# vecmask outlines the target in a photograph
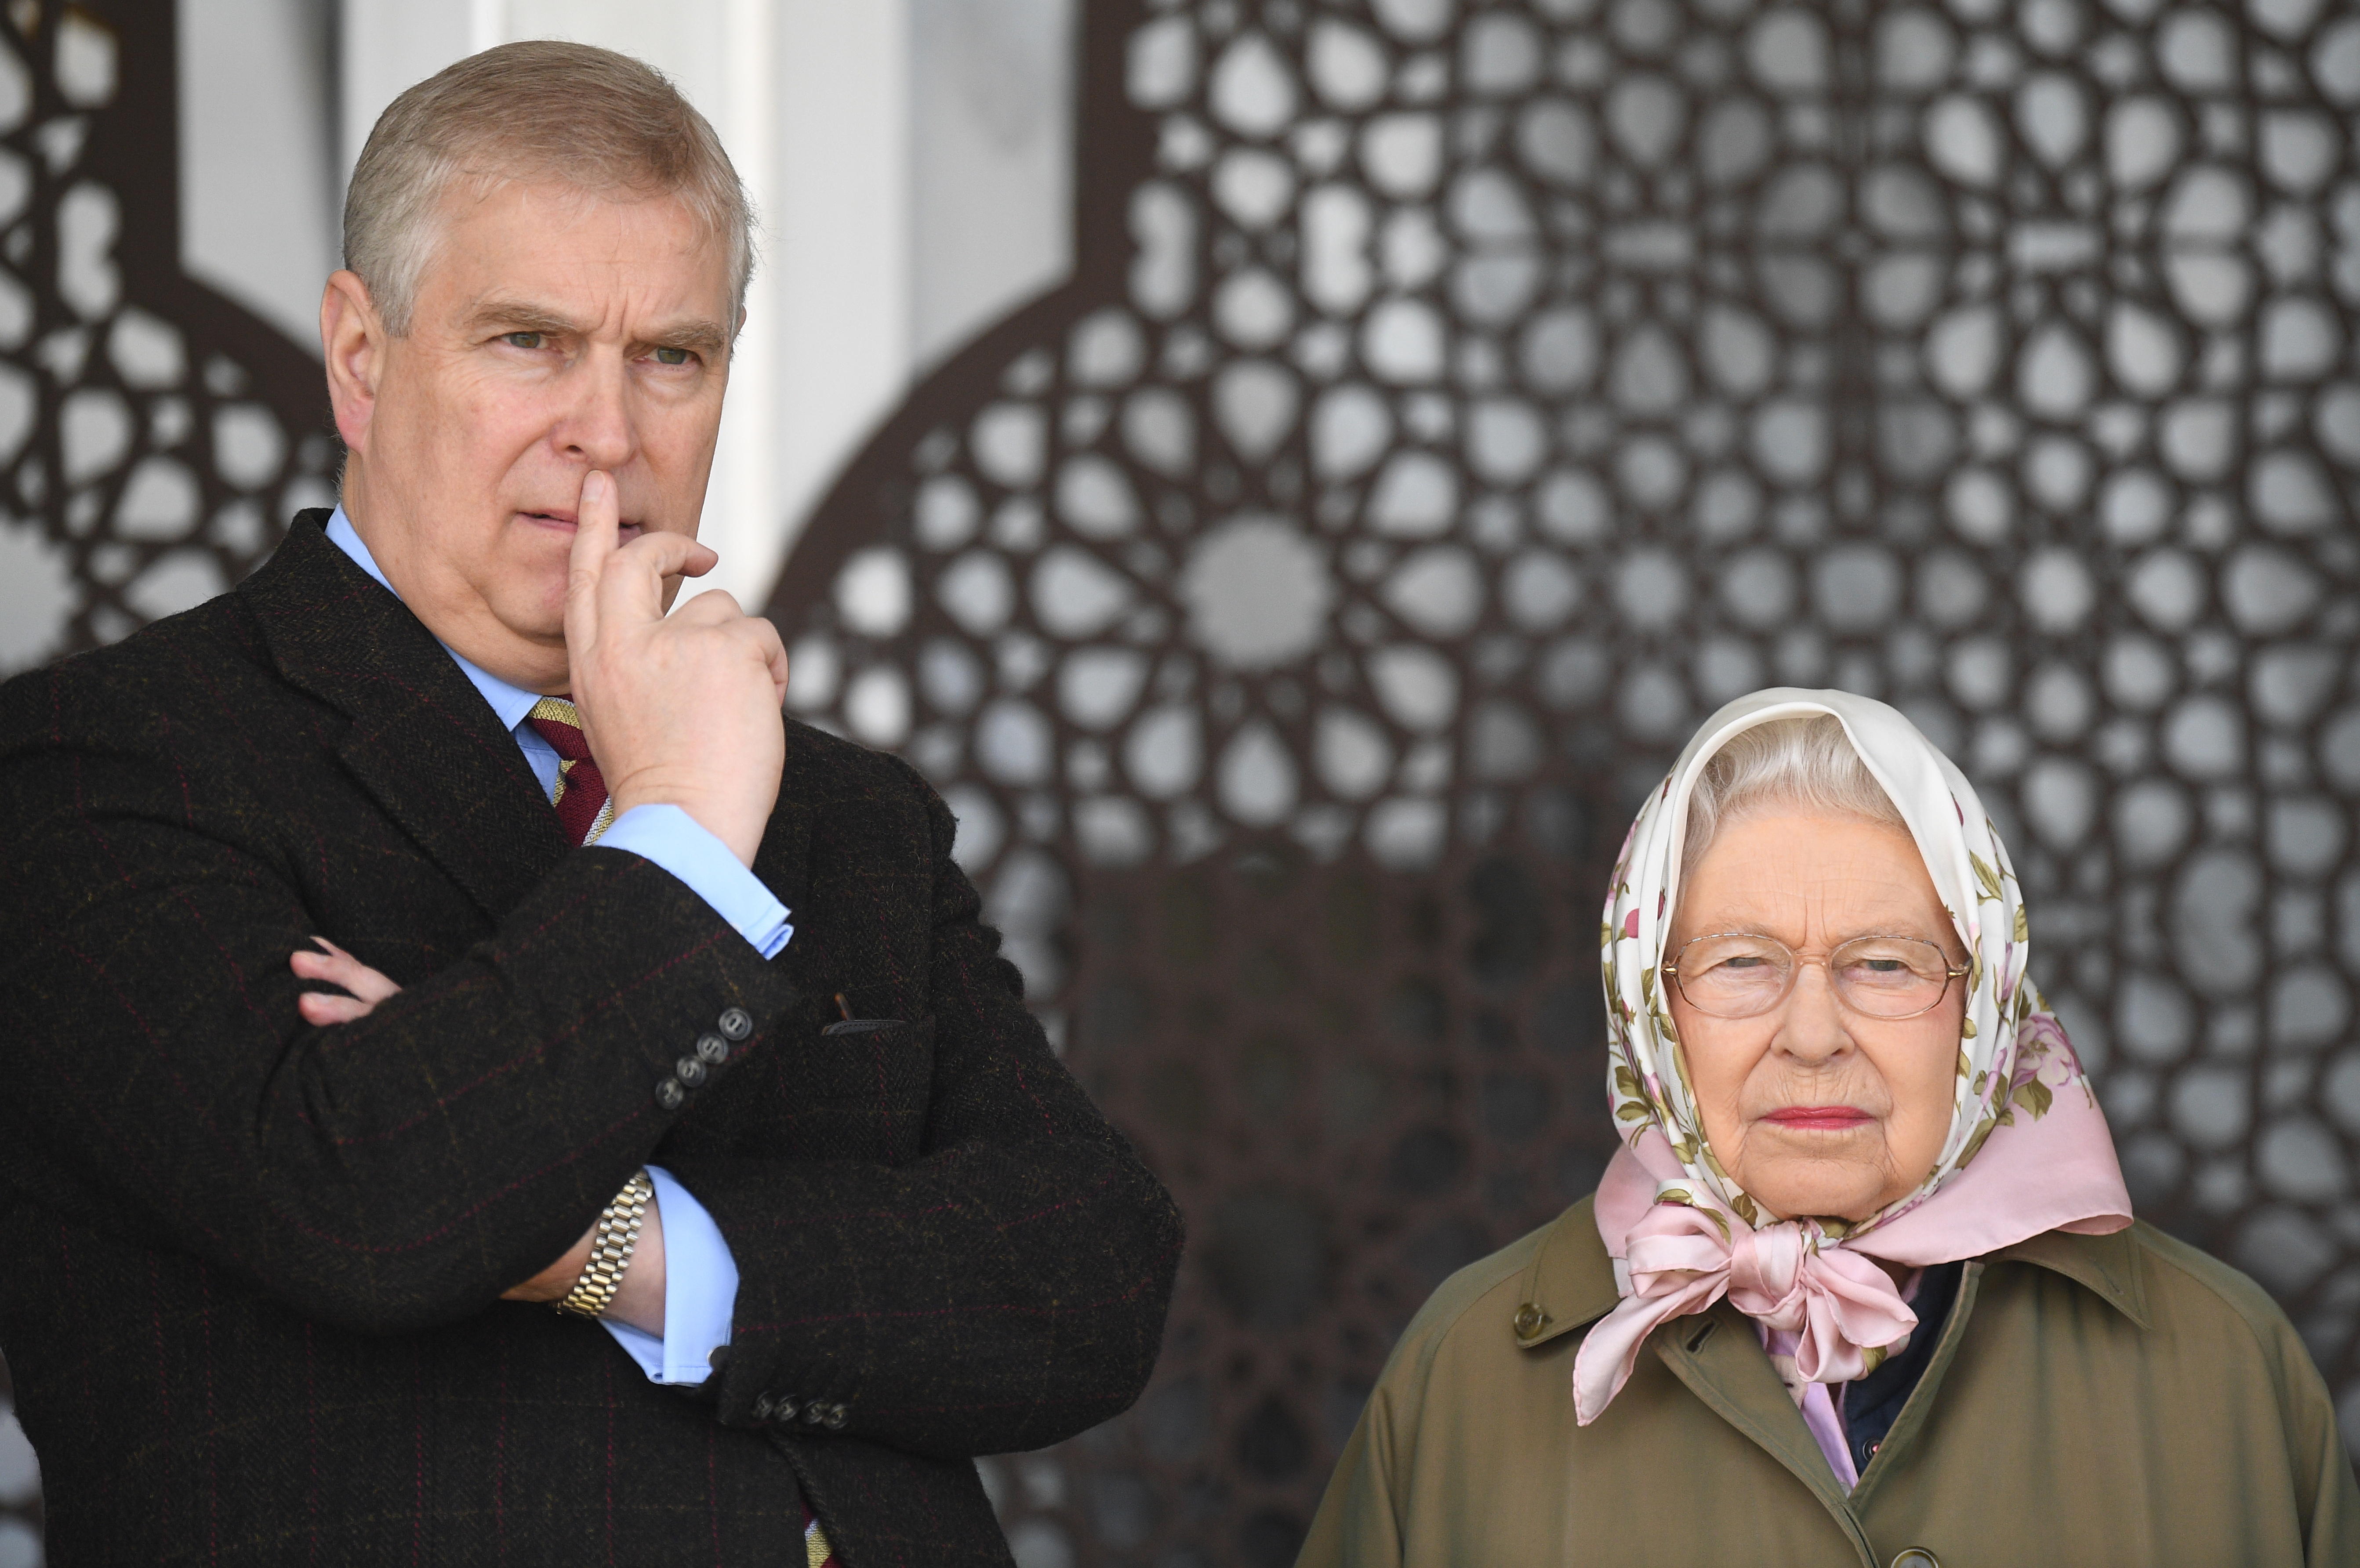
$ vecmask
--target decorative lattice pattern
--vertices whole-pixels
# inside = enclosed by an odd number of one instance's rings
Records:
[[[178,257],[175,8],[164,0],[121,0],[102,5],[18,0],[0,9],[0,678],[59,654],[96,646],[223,592],[269,554],[295,508],[327,503],[335,456],[319,368],[300,349],[230,301],[182,277]],[[9,1411],[5,1369],[0,1367],[0,1566],[30,1568],[41,1559],[38,1465]]]
[[[1091,9],[1079,280],[946,366],[852,471],[798,552],[774,604],[797,660],[791,702],[814,720],[915,759],[960,812],[962,850],[1075,1061],[1184,1196],[1197,1236],[1159,1386],[1136,1415],[1062,1452],[991,1465],[1023,1562],[1286,1562],[1355,1401],[1426,1281],[1576,1196],[1607,1136],[1591,1065],[1597,850],[1712,705],[1770,682],[1838,686],[1896,702],[1977,780],[2013,847],[2034,912],[2038,976],[2096,1066],[2142,1210],[2252,1270],[2289,1306],[2360,1432],[2360,1059],[2351,1006],[2360,959],[2360,7],[2307,0],[1764,5],[1749,0],[1165,0]],[[1317,955],[1339,919],[1367,940]],[[1541,946],[1502,968],[1504,930]]]
[[[335,453],[318,366],[279,333],[179,273],[173,7],[157,3],[84,6],[49,1],[8,5],[0,23],[0,675],[120,637],[146,622],[191,606],[235,583],[274,547],[294,508],[328,503]]]

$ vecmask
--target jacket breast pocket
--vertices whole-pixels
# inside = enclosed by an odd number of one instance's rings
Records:
[[[816,1035],[786,1065],[786,1092],[796,1152],[808,1158],[860,1160],[901,1165],[918,1158],[930,1104],[934,1055],[934,1018],[930,1015],[908,1021],[890,1020],[870,1028]]]

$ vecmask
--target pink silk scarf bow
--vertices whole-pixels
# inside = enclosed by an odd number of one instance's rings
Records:
[[[1819,1249],[1799,1223],[1783,1222],[1754,1230],[1735,1218],[1680,1203],[1653,1204],[1624,1239],[1629,1292],[1615,1312],[1591,1330],[1578,1356],[1575,1387],[1578,1421],[1587,1426],[1627,1381],[1644,1338],[1666,1320],[1706,1310],[1725,1293],[1740,1311],[1771,1328],[1797,1334],[1796,1369],[1808,1382],[1846,1382],[1865,1375],[1889,1346],[1904,1340],[1918,1321],[1886,1272],[1862,1253]]]

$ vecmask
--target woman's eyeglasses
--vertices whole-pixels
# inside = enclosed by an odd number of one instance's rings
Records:
[[[1840,1000],[1855,1013],[1884,1019],[1904,1019],[1922,1015],[1941,1002],[1951,980],[1969,974],[1968,965],[1953,965],[1940,947],[1918,939],[1867,935],[1845,942],[1824,958],[1802,959],[1775,938],[1744,933],[1721,933],[1698,937],[1684,944],[1661,969],[1689,1006],[1707,1016],[1741,1019],[1768,1012],[1786,999],[1802,963],[1823,963]]]

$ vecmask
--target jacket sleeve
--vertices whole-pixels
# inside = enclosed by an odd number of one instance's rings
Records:
[[[838,1433],[941,1457],[1031,1449],[1058,1441],[1119,1413],[1138,1397],[1154,1364],[1182,1243],[1182,1222],[1168,1195],[1053,1054],[967,880],[950,857],[954,820],[920,779],[907,775],[927,801],[934,886],[929,969],[936,1054],[923,1153],[909,1165],[666,1156],[667,1164],[716,1220],[741,1269],[734,1333],[716,1390],[724,1423],[755,1425],[790,1399],[801,1413],[794,1429],[824,1441]],[[809,1418],[815,1402],[832,1418],[823,1424]]]
[[[790,1005],[793,987],[691,891],[644,859],[599,850],[570,855],[478,944],[355,1023],[320,1029],[301,1021],[288,956],[314,932],[291,866],[230,769],[196,768],[162,729],[69,723],[31,740],[18,703],[87,701],[54,671],[15,685],[0,761],[0,808],[15,842],[0,890],[0,996],[9,1088],[0,1095],[0,1182],[140,1245],[214,1263],[300,1312],[358,1331],[410,1331],[466,1317],[570,1247],[674,1119],[655,1094],[685,1047],[735,1007],[758,1025],[737,1059],[763,1047],[759,1025]]]
[[[2275,1326],[2275,1356],[2287,1452],[2299,1457],[2300,1471],[2291,1477],[2307,1528],[2305,1561],[2313,1566],[2360,1563],[2360,1482],[2356,1482],[2352,1456],[2341,1437],[2334,1399],[2310,1353],[2289,1322],[2280,1317]]]

